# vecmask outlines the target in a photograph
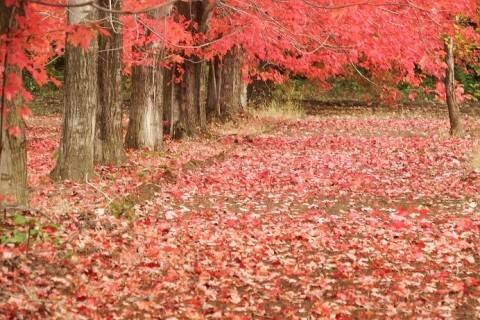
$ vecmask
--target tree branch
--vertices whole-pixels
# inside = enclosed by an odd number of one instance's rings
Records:
[[[91,6],[95,8],[100,11],[113,14],[131,15],[135,15],[145,13],[173,5],[173,4],[179,0],[169,0],[162,4],[150,7],[140,10],[114,10],[97,5],[94,1],[90,1],[79,4],[62,4],[52,3],[40,0],[27,0],[28,3],[33,3],[46,6],[55,7],[70,8],[87,6]],[[197,0],[192,0],[193,2]]]

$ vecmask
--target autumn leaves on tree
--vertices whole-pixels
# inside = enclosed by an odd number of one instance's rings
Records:
[[[170,123],[169,134],[178,126],[189,135],[194,135],[206,127],[208,119],[215,117],[235,116],[244,110],[242,94],[248,81],[263,81],[280,82],[294,74],[325,83],[329,77],[357,73],[374,84],[380,98],[392,104],[399,96],[395,85],[406,82],[413,88],[421,88],[424,77],[433,76],[442,84],[435,89],[439,97],[445,97],[445,53],[450,46],[444,46],[445,35],[469,41],[478,41],[473,24],[459,26],[452,17],[459,16],[475,21],[476,1],[385,1],[374,0],[358,3],[351,1],[234,1],[198,0],[194,1],[70,0],[1,0],[0,5],[0,53],[2,89],[2,120],[0,164],[1,173],[0,192],[6,199],[12,197],[19,203],[26,203],[25,132],[22,117],[29,114],[22,101],[32,98],[21,85],[21,74],[28,71],[39,84],[58,81],[47,74],[45,66],[54,56],[65,55],[64,104],[61,143],[57,163],[51,174],[52,178],[84,182],[94,175],[94,163],[118,165],[125,160],[122,126],[122,75],[128,75],[131,83],[131,101],[125,147],[161,150],[164,122]]]

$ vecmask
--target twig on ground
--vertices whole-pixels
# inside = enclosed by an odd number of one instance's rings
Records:
[[[113,199],[111,198],[104,192],[97,187],[90,183],[91,182],[86,181],[86,183],[100,193],[108,200],[109,204],[113,202]]]

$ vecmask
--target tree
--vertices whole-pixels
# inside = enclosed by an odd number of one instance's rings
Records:
[[[216,58],[211,62],[209,72],[209,78],[207,102],[207,114],[210,118],[213,115],[220,117],[230,116],[234,117],[241,112],[244,111],[242,103],[242,64],[240,54],[240,48],[236,46],[229,50],[222,60]]]
[[[160,18],[164,18],[170,10],[170,7],[166,7],[160,10],[157,10],[153,13],[152,20],[159,19],[152,25],[148,25],[148,21],[143,23],[144,37],[138,41],[143,43],[140,45],[136,46],[134,51],[137,55],[138,61],[132,67],[132,78],[131,101],[129,116],[129,123],[125,143],[126,147],[137,149],[146,148],[154,150],[160,150],[163,145],[163,73],[161,69],[160,62],[162,60],[164,50],[161,44],[153,41],[157,32],[161,32],[163,26],[160,22]]]
[[[19,26],[17,20],[13,17],[23,15],[23,2],[20,7],[10,6],[6,6],[5,1],[0,1],[0,33],[2,37],[0,44],[0,48],[2,67],[1,81],[2,85],[1,89],[0,132],[0,173],[1,177],[0,182],[0,203],[12,202],[22,205],[26,205],[28,201],[27,184],[26,147],[25,127],[24,122],[20,115],[20,111],[22,110],[23,100],[20,89],[21,85],[21,69],[16,65],[12,64],[10,55],[16,55],[12,51],[11,42]]]
[[[219,2],[219,12],[212,21],[209,39],[223,38],[211,46],[221,53],[226,43],[235,38],[235,44],[240,44],[246,57],[245,61],[250,71],[250,77],[255,80],[278,82],[292,74],[298,75],[310,79],[317,79],[327,85],[326,81],[329,77],[364,70],[362,76],[382,89],[381,98],[388,100],[399,95],[394,93],[398,83],[407,82],[419,88],[425,75],[432,75],[439,79],[444,78],[443,43],[441,35],[455,33],[451,17],[460,12],[469,16],[474,16],[476,5],[475,1],[450,2],[446,1],[397,1],[387,2],[374,0],[365,2],[344,1],[340,3],[329,1],[294,1],[281,2],[261,1],[248,1],[232,3]],[[273,66],[271,73],[256,69],[260,61]],[[274,69],[282,69],[282,73],[276,73]],[[422,69],[422,74],[417,73],[418,69]]]
[[[100,13],[100,21],[103,21],[103,26],[109,31],[110,35],[99,35],[99,46],[98,71],[98,107],[96,120],[95,141],[95,148],[94,159],[96,163],[117,165],[121,163],[125,160],[125,153],[123,143],[122,120],[122,104],[123,100],[122,83],[123,31],[123,27],[118,15],[102,11]],[[123,5],[123,0],[117,0],[112,3],[111,0],[101,0],[100,5],[107,8],[112,4],[112,9],[121,10]]]
[[[163,76],[156,60],[152,66],[138,65],[132,67],[132,79],[131,104],[129,114],[129,123],[125,143],[127,148],[139,149],[144,148],[155,150],[161,150],[163,143],[163,131],[162,127],[163,123],[162,119],[163,115],[161,98],[162,94]]]
[[[177,74],[176,63],[172,63],[174,64],[169,68],[163,68],[164,85],[163,92],[164,113],[163,117],[165,120],[164,133],[170,134],[171,136],[175,136],[176,134],[177,127],[179,123],[180,111],[180,105],[179,107],[180,99],[179,95],[180,93],[179,87],[177,84]]]
[[[475,0],[461,1],[394,0],[389,2],[377,0],[362,2],[320,0],[316,1],[293,0],[289,1],[238,1],[228,0],[176,1],[170,0],[159,3],[153,0],[137,1],[125,0],[125,12],[136,16],[129,21],[131,30],[124,38],[133,43],[141,16],[148,10],[172,5],[175,1],[178,8],[178,19],[165,19],[164,35],[156,38],[157,45],[147,46],[148,50],[168,52],[168,63],[176,62],[178,78],[182,77],[184,82],[178,85],[179,94],[170,95],[181,101],[179,118],[189,133],[193,134],[204,125],[204,112],[199,93],[203,77],[202,61],[228,61],[228,49],[242,47],[243,69],[248,70],[250,78],[277,83],[293,74],[325,82],[328,77],[364,70],[363,77],[378,84],[386,92],[380,96],[386,100],[396,95],[390,94],[398,83],[407,82],[414,87],[420,87],[423,75],[432,75],[439,79],[444,78],[445,72],[443,35],[452,36],[456,31],[451,16],[464,15],[474,23],[479,19],[475,16],[477,5]],[[110,8],[101,8],[94,2],[70,0],[69,26],[64,29],[69,41],[66,46],[67,66],[65,85],[64,125],[58,161],[51,177],[83,181],[93,174],[93,138],[98,85],[96,79],[96,40],[90,41],[96,30],[100,31],[93,22],[96,18],[95,8],[110,12]],[[11,63],[35,76],[36,80],[45,81],[44,59],[36,54],[39,50],[54,52],[63,46],[59,41],[35,42],[39,28],[43,30],[51,18],[42,17],[40,7],[49,1],[23,0],[9,0],[8,4],[20,7],[25,4],[26,19],[18,19],[19,27],[17,46],[10,52],[29,52],[26,58]],[[269,71],[260,70],[256,67],[261,61],[273,66]],[[21,82],[16,81],[12,86],[21,87]],[[49,5],[59,6],[55,1]]]
[[[204,107],[200,100],[200,93],[202,81],[202,63],[200,58],[196,53],[186,53],[184,49],[183,54],[184,58],[182,66],[177,66],[177,70],[182,70],[182,78],[178,88],[179,93],[173,97],[179,98],[178,107],[179,105],[179,119],[180,125],[187,135],[191,136],[196,134],[201,127],[205,125],[201,115],[206,113],[200,109]],[[196,2],[177,2],[175,6],[176,7],[175,20],[179,22],[184,19],[189,22],[185,31],[191,34],[192,39],[195,39],[195,35],[201,32],[203,27],[202,20],[204,13],[204,1]]]
[[[183,65],[184,71],[182,80],[179,85],[180,95],[179,94],[180,99],[179,103],[180,109],[180,120],[181,126],[187,135],[192,136],[198,133],[200,128],[202,127],[201,118],[201,109],[200,92],[201,88],[202,66],[200,63],[198,58],[193,56],[186,60]]]
[[[459,108],[456,102],[455,93],[455,78],[454,47],[454,41],[453,37],[449,37],[449,38],[445,40],[446,62],[447,66],[445,80],[446,94],[446,98],[448,110],[450,125],[450,135],[460,137],[464,135],[462,123],[460,117],[460,113]]]
[[[51,173],[52,179],[67,179],[83,183],[94,175],[94,136],[96,116],[96,110],[98,99],[97,61],[98,55],[98,44],[96,36],[84,43],[85,47],[75,45],[77,33],[68,35],[65,51],[65,59],[66,63],[65,71],[64,97],[62,135],[58,159],[55,167]],[[71,7],[68,11],[68,24],[80,29],[97,20],[97,11],[93,6],[87,5],[79,7]],[[84,0],[70,0],[69,4],[75,4],[88,2]]]
[[[222,118],[222,113],[221,106],[220,102],[222,82],[222,71],[220,67],[221,62],[219,57],[215,57],[209,62],[208,77],[208,82],[206,108],[206,114],[209,119],[215,117]]]

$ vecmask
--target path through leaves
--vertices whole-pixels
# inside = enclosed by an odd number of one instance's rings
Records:
[[[54,186],[45,176],[53,165],[50,157],[56,145],[54,134],[38,124],[31,133],[35,138],[30,144],[32,202],[42,213],[30,213],[40,222],[53,221],[58,227],[44,230],[54,240],[31,243],[28,256],[24,245],[0,246],[0,314],[6,318],[147,319],[322,319],[448,318],[469,319],[480,317],[480,216],[477,206],[480,187],[480,173],[472,169],[469,162],[475,146],[474,138],[450,139],[445,134],[446,122],[434,119],[399,119],[384,117],[355,118],[342,116],[263,124],[268,130],[256,135],[225,135],[208,139],[166,143],[167,152],[161,156],[146,152],[130,152],[128,163],[120,168],[98,168],[99,176],[83,187],[68,182]]]

